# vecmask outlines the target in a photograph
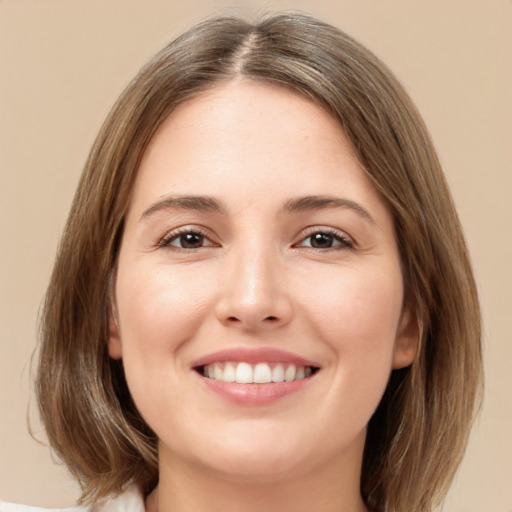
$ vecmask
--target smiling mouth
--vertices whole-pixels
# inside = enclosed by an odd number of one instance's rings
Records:
[[[273,363],[261,362],[256,364],[252,364],[245,362],[231,362],[218,362],[199,366],[194,368],[199,374],[206,378],[222,382],[248,384],[261,384],[290,382],[305,379],[318,372],[319,368],[311,366],[298,366],[294,364],[284,363]]]

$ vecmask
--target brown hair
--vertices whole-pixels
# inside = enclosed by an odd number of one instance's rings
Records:
[[[393,371],[382,401],[369,424],[363,463],[361,493],[368,507],[376,512],[429,511],[442,500],[464,452],[481,385],[481,331],[478,299],[462,230],[429,134],[411,100],[389,70],[371,53],[337,28],[301,14],[268,15],[254,25],[236,18],[216,18],[197,25],[158,53],[126,88],[103,125],[88,158],[61,242],[42,315],[39,371],[36,384],[40,410],[53,449],[83,486],[83,500],[93,500],[134,481],[147,493],[158,481],[156,437],[141,417],[131,399],[120,362],[110,359],[107,352],[110,311],[110,290],[123,230],[123,222],[140,159],[152,135],[177,104],[217,84],[237,77],[287,86],[307,96],[337,119],[357,151],[362,167],[391,207],[400,250],[407,301],[414,305],[420,329],[420,351],[411,367]]]

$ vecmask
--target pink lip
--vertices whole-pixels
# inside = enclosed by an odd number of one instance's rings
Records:
[[[195,372],[203,385],[210,391],[228,401],[239,405],[254,406],[270,405],[287,396],[299,391],[312,382],[314,376],[290,382],[257,384],[242,384],[234,382],[229,383],[208,378],[203,376],[199,373]],[[309,366],[319,368],[318,364],[286,351],[272,348],[251,348],[240,347],[222,350],[205,356],[192,363],[194,368],[217,362],[246,362],[250,364],[256,364],[260,362],[277,362],[299,366]]]
[[[290,382],[259,384],[242,384],[234,382],[230,383],[219,381],[201,376],[197,374],[203,384],[208,390],[213,392],[224,399],[239,405],[253,406],[270,405],[287,396],[297,392],[306,386],[311,382],[313,377],[303,379]]]
[[[253,348],[243,347],[236,347],[218,351],[207,355],[193,362],[192,367],[196,367],[219,362],[246,362],[250,364],[256,364],[260,362],[278,362],[292,364],[299,366],[306,366],[319,367],[319,364],[305,359],[290,352],[268,347]]]

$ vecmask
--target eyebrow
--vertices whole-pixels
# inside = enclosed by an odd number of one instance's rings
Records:
[[[285,202],[281,211],[288,213],[301,212],[329,208],[337,208],[350,209],[372,224],[376,223],[368,211],[358,203],[349,199],[328,195],[309,195],[290,199]],[[221,201],[209,196],[168,196],[153,204],[141,214],[141,220],[154,214],[162,210],[175,209],[193,210],[226,215],[228,210]]]
[[[375,221],[368,211],[358,203],[349,199],[328,195],[311,195],[290,199],[284,203],[283,210],[287,212],[299,212],[319,209],[332,208],[339,208],[350,209],[374,225]]]
[[[179,209],[201,211],[213,213],[226,214],[227,210],[223,204],[215,198],[207,196],[168,196],[152,205],[142,213],[141,218],[142,219],[162,210],[173,209]]]

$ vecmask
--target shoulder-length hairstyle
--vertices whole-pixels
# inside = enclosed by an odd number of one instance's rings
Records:
[[[460,223],[427,129],[404,89],[380,60],[342,31],[306,15],[284,14],[265,16],[254,24],[232,17],[217,18],[199,24],[167,46],[146,65],[124,91],[107,118],[93,146],[80,181],[57,256],[42,315],[39,366],[36,385],[40,411],[52,448],[82,485],[84,501],[92,501],[133,481],[147,493],[158,483],[157,438],[143,420],[129,394],[121,362],[110,359],[107,352],[112,284],[129,198],[142,154],[159,125],[177,105],[214,86],[236,79],[251,80],[290,88],[311,99],[337,120],[355,148],[364,171],[387,202],[392,213],[401,257],[406,300],[414,307],[420,332],[420,349],[411,367],[393,371],[382,401],[369,423],[361,479],[361,495],[373,512],[428,512],[442,501],[463,454],[479,397],[482,379],[480,314],[475,284]]]

